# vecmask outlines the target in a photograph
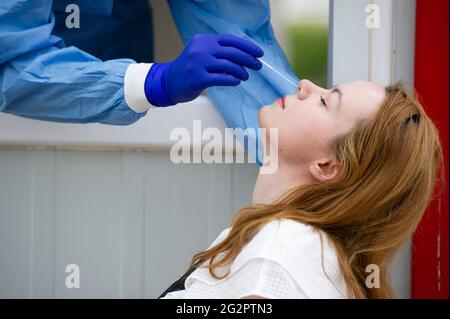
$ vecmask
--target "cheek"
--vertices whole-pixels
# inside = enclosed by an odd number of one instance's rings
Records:
[[[327,143],[331,136],[331,126],[326,117],[316,113],[305,113],[303,114],[293,114],[285,121],[283,125],[279,127],[279,150],[280,158],[283,158],[288,161],[304,161],[306,162],[310,160],[318,154],[326,147]]]

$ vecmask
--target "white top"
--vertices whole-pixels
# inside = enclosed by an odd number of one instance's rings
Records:
[[[256,295],[267,298],[276,299],[319,298],[346,298],[346,286],[338,265],[337,255],[333,244],[324,232],[322,232],[323,264],[327,274],[322,267],[321,238],[319,231],[311,226],[288,219],[273,221],[265,225],[250,242],[246,244],[233,262],[226,266],[216,269],[216,274],[223,275],[230,269],[230,274],[223,279],[218,280],[211,276],[207,268],[199,268],[192,272],[185,280],[185,289],[169,293],[163,298],[190,299],[214,298],[223,299],[236,299],[252,295]],[[227,227],[216,239],[211,245],[211,247],[223,240],[231,229]]]

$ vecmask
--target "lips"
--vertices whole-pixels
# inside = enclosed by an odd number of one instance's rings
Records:
[[[285,97],[281,98],[279,98],[278,97],[277,102],[281,107],[283,109],[285,109]]]

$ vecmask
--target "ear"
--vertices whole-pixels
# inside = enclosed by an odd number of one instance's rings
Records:
[[[339,163],[336,160],[328,158],[327,158],[316,161],[312,164],[309,169],[310,172],[315,179],[322,182],[322,181],[326,181],[333,178],[338,172],[339,167]]]

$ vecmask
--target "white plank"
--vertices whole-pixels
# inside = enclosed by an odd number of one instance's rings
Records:
[[[32,244],[33,224],[32,225],[34,211],[31,209],[32,205],[30,201],[30,152],[26,150],[15,150],[6,152],[0,152],[0,179],[1,183],[0,190],[0,298],[26,298],[31,297],[33,289],[32,284],[32,265],[33,248]]]

